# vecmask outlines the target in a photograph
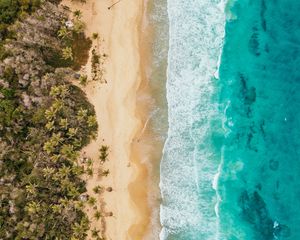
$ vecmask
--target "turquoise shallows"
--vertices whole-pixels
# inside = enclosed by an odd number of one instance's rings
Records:
[[[280,239],[300,240],[300,107],[300,1],[294,0],[237,0],[230,10],[233,19],[229,20],[226,25],[226,36],[220,69],[220,108],[225,112],[226,118],[224,125],[226,130],[225,141],[222,149],[223,155],[223,163],[219,181],[219,191],[222,200],[219,207],[220,227],[220,239],[232,240],[239,239],[259,240]]]
[[[161,221],[163,228],[160,238],[164,240],[291,240],[300,240],[300,0],[236,0],[228,1],[226,6],[221,0],[169,0],[168,5],[170,29],[167,90],[169,125],[168,138],[165,145],[161,167],[161,181],[160,185],[163,199],[161,206]]]

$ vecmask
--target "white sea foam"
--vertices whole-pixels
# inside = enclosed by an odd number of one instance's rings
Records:
[[[163,228],[160,236],[160,240],[165,240],[169,235],[184,232],[189,235],[189,240],[197,240],[216,239],[217,235],[216,227],[218,223],[215,208],[218,200],[213,187],[217,188],[217,175],[220,159],[217,160],[209,146],[209,142],[213,119],[218,119],[218,107],[216,102],[212,100],[216,90],[216,81],[214,77],[217,72],[223,42],[225,17],[224,12],[224,1],[212,0],[168,0],[169,26],[169,45],[167,81],[168,118],[169,124],[168,135],[163,152],[163,158],[161,164],[161,180],[160,185],[163,201],[161,207],[161,221]],[[215,177],[215,185],[211,185]]]

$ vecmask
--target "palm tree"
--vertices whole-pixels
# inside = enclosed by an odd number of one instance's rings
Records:
[[[93,174],[93,170],[90,166],[89,169],[88,167],[86,171],[87,175],[92,176]]]
[[[78,188],[73,185],[69,185],[71,186],[68,186],[67,195],[73,199],[75,199],[80,195],[79,190]]]
[[[91,196],[88,200],[88,204],[91,206],[94,206],[96,203],[96,198],[92,197]]]
[[[74,17],[78,18],[79,20],[82,16],[82,12],[79,10],[75,10],[73,13]]]
[[[90,235],[94,238],[98,238],[99,237],[99,233],[100,231],[95,228],[91,231],[92,234]]]
[[[61,213],[63,208],[64,207],[60,204],[55,204],[57,205],[52,205],[51,207],[54,213]]]
[[[102,174],[100,175],[107,177],[108,176],[110,172],[108,168],[107,170],[102,171]]]
[[[58,175],[59,174],[61,178],[68,178],[70,176],[71,172],[72,172],[70,167],[66,166],[62,166],[58,171]]]
[[[95,186],[93,189],[94,193],[96,194],[100,193],[103,188],[100,186]]]
[[[49,141],[51,141],[54,147],[58,146],[63,140],[62,136],[61,138],[61,133],[59,132],[57,133],[53,133]]]
[[[98,220],[99,220],[102,216],[101,212],[97,210],[94,215],[95,219]]]
[[[59,154],[53,154],[50,158],[52,161],[56,163],[60,158],[62,156]]]
[[[78,34],[84,32],[85,27],[85,23],[81,21],[81,20],[77,18],[77,19],[74,20],[74,22],[73,31]]]
[[[90,158],[87,159],[87,164],[88,166],[92,166],[93,162],[94,161]]]
[[[53,108],[49,108],[51,109],[47,109],[45,112],[45,115],[47,120],[51,120],[55,117],[56,113],[56,112]]]
[[[50,167],[47,167],[42,170],[43,174],[43,175],[45,178],[49,178],[53,176],[52,175],[55,173],[55,169]]]
[[[87,82],[88,79],[86,75],[81,75],[79,79],[79,81],[81,85],[86,86]]]
[[[59,86],[52,86],[50,91],[50,95],[51,97],[55,97],[59,96],[60,92],[60,90]]]
[[[45,142],[43,148],[43,150],[47,152],[49,154],[53,153],[55,149],[55,147],[53,143],[53,141],[52,143],[49,139],[49,141]]]
[[[97,120],[95,115],[92,115],[88,116],[87,122],[88,126],[89,127],[93,127],[97,125]]]
[[[71,33],[67,28],[66,26],[63,26],[59,29],[58,34],[58,38],[59,36],[62,40],[63,39],[71,37]]]
[[[65,60],[69,60],[67,59],[73,60],[73,52],[71,47],[66,47],[62,49],[62,58]]]
[[[45,126],[48,131],[51,131],[55,129],[54,122],[55,121],[49,121],[51,122],[47,122],[46,126]]]
[[[75,151],[73,145],[68,144],[64,144],[61,149],[60,152],[62,156],[66,158],[71,160],[75,160],[77,158],[78,154],[79,153]]]
[[[78,128],[69,128],[67,134],[67,136],[71,138],[75,136],[77,134]]]
[[[30,185],[26,185],[25,190],[26,188],[26,192],[30,193],[28,194],[36,195],[37,189],[36,191],[37,185],[35,184],[28,184]]]
[[[84,239],[85,234],[86,230],[85,226],[82,224],[75,223],[72,228],[74,232],[75,237],[78,237],[78,239]]]
[[[108,155],[108,151],[109,147],[105,145],[104,146],[103,144],[99,150],[100,154],[99,158],[102,164],[106,162],[105,161],[107,160]]]
[[[59,120],[61,121],[59,123],[60,127],[64,128],[62,129],[67,129],[68,125],[68,119],[64,118],[63,118]]]
[[[32,201],[33,202],[29,202],[26,206],[25,209],[28,213],[33,214],[34,214],[38,213],[41,209],[41,207],[39,203]]]
[[[84,120],[87,116],[88,111],[87,110],[87,109],[80,108],[78,112],[77,113],[77,120],[80,121]]]
[[[67,85],[62,85],[58,87],[61,89],[60,90],[60,94],[61,98],[65,99],[64,98],[69,94],[69,89]]]
[[[75,165],[74,164],[71,168],[73,174],[77,176],[78,176],[84,173],[84,168],[81,166]]]
[[[63,101],[59,99],[55,99],[50,108],[52,108],[55,112],[55,113],[62,109],[63,105],[64,105]]]

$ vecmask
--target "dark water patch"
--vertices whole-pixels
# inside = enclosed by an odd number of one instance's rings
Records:
[[[262,29],[265,31],[267,31],[267,25],[265,17],[265,14],[267,9],[265,0],[262,0],[261,3],[261,13],[260,11],[261,23]]]
[[[265,239],[265,240],[274,238],[273,237],[273,222],[270,218],[267,210],[266,205],[262,198],[257,191],[254,192],[250,194],[246,191],[243,191],[240,197],[239,203],[240,207],[242,210],[242,218],[244,219],[254,226],[259,235],[259,239]]]
[[[258,28],[257,27],[253,27],[252,29],[252,33],[253,32],[249,41],[249,51],[256,56],[260,56],[260,52],[259,49],[260,45],[259,40]]]

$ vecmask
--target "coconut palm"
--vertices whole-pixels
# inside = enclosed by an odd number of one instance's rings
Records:
[[[68,59],[73,60],[73,52],[71,47],[66,47],[62,49],[62,57],[63,59],[68,60]]]
[[[67,28],[66,26],[62,26],[59,30],[58,33],[58,37],[60,37],[62,39],[66,39],[71,37],[71,33]]]
[[[70,167],[68,166],[63,166],[58,170],[58,174],[59,174],[61,178],[68,178],[72,171]]]
[[[55,97],[59,96],[60,92],[60,90],[59,86],[52,86],[50,91],[50,95],[51,97]]]
[[[78,154],[79,153],[75,151],[73,145],[68,144],[64,144],[61,149],[60,152],[62,156],[66,158],[71,160],[75,160],[77,158]]]
[[[89,168],[87,168],[86,172],[88,176],[93,176],[93,170],[90,166]]]
[[[45,151],[49,154],[53,153],[55,149],[55,147],[54,143],[49,140],[50,141],[45,142],[43,146],[43,150]]]
[[[108,176],[110,172],[108,168],[107,170],[102,171],[102,174],[100,175],[107,177]]]
[[[82,121],[87,117],[88,111],[86,109],[80,108],[78,112],[77,113],[77,119],[78,121]]]
[[[91,236],[94,238],[98,238],[99,237],[99,233],[100,231],[95,228],[91,231]]]
[[[105,163],[106,159],[107,161],[109,147],[105,145],[104,146],[103,144],[99,150],[100,154],[99,158],[102,164]]]
[[[27,212],[30,214],[34,214],[38,213],[41,209],[41,207],[39,203],[33,201],[31,202],[30,202],[26,205],[25,210]]]
[[[102,216],[101,212],[97,210],[94,214],[95,219],[98,220],[102,217]]]
[[[52,209],[54,213],[61,213],[63,209],[63,206],[60,204],[54,204],[56,205],[52,205],[51,208]]]
[[[58,99],[55,99],[50,108],[52,108],[55,113],[56,113],[61,110],[64,104],[62,100]]]
[[[73,31],[78,34],[82,33],[83,31],[84,33],[85,26],[84,22],[83,22],[79,19],[75,19],[74,22]]]
[[[61,120],[60,118],[59,124],[61,128],[66,129],[67,129],[68,125],[68,119],[64,118],[62,118]]]
[[[54,121],[51,121],[47,122],[46,126],[45,126],[48,131],[51,131],[55,129]]]
[[[53,142],[52,143],[55,147],[59,145],[59,144],[63,142],[63,139],[60,132],[56,133],[53,133],[49,141]]]
[[[100,193],[103,188],[100,186],[95,186],[93,189],[94,193],[96,194]]]
[[[92,115],[88,116],[87,122],[88,126],[89,127],[93,127],[97,125],[97,120],[95,115]]]
[[[67,134],[67,136],[71,138],[75,136],[77,134],[78,128],[69,128]]]
[[[60,96],[63,100],[69,93],[69,87],[66,85],[61,85],[59,86],[60,90]]]
[[[89,198],[87,203],[91,206],[94,206],[96,203],[96,198],[92,197]]]
[[[78,237],[80,239],[84,239],[85,234],[86,230],[85,226],[82,224],[75,223],[72,227],[72,228],[74,232],[75,237]]]
[[[52,175],[55,173],[55,169],[50,167],[45,167],[47,168],[42,169],[43,175],[45,178],[49,178],[53,176]]]
[[[53,163],[54,161],[54,163],[58,162],[59,158],[60,160],[61,155],[59,154],[53,154],[50,158]]]
[[[45,112],[45,116],[47,120],[52,120],[56,115],[56,113],[55,109],[51,108],[49,110],[48,108]]]
[[[82,16],[82,12],[79,10],[75,10],[73,13],[74,17],[78,18],[79,20]]]
[[[37,191],[37,185],[35,184],[28,184],[30,185],[26,185],[25,190],[26,188],[26,192],[32,195],[36,195]]]

